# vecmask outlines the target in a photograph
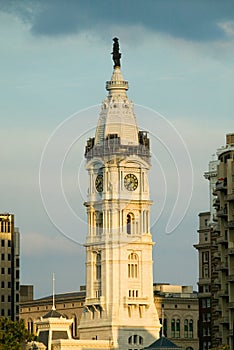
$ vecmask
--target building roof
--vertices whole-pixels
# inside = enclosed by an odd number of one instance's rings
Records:
[[[149,349],[151,350],[158,349],[156,350],[161,349],[180,349],[182,348],[178,346],[164,336],[161,336],[161,337],[149,346],[144,348],[145,349]]]
[[[102,108],[98,122],[96,130],[95,141],[95,145],[100,145],[104,143],[110,135],[114,135],[120,139],[120,144],[123,145],[134,146],[138,146],[139,142],[138,135],[139,131],[134,111],[133,103],[129,101],[126,92],[128,88],[128,82],[123,79],[120,67],[115,67],[110,81],[107,82],[107,89],[109,93],[108,97],[104,100],[102,104]]]
[[[52,309],[53,310],[50,310],[44,317],[43,315],[44,320],[46,318],[61,318],[61,317],[65,318],[66,317],[57,311]]]

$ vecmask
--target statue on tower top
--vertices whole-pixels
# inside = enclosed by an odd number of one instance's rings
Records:
[[[113,39],[114,43],[113,46],[113,50],[112,55],[114,63],[114,68],[122,66],[120,64],[121,53],[119,51],[119,44],[118,40],[120,40],[116,37],[114,38]]]

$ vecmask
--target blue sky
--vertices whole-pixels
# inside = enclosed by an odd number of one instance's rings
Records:
[[[119,36],[122,55],[122,72],[130,87],[128,95],[136,105],[136,115],[140,127],[150,131],[152,156],[151,185],[151,196],[154,202],[152,213],[152,235],[157,244],[154,248],[154,281],[196,285],[197,277],[197,256],[192,244],[197,243],[198,213],[208,209],[208,184],[203,175],[209,161],[217,148],[225,143],[225,133],[233,132],[234,50],[234,3],[230,1],[185,1],[179,0],[149,1],[66,1],[24,0],[20,1],[2,0],[0,4],[1,100],[1,141],[2,145],[1,164],[1,212],[13,212],[21,232],[21,283],[35,285],[36,297],[51,293],[51,275],[55,271],[57,292],[77,290],[85,281],[84,263],[85,253],[83,246],[86,232],[84,200],[87,177],[83,155],[86,139],[94,134],[99,112],[98,106],[106,96],[105,81],[110,79],[112,72],[112,37]],[[55,168],[47,169],[48,197],[53,198],[56,215],[61,218],[62,235],[46,213],[40,194],[39,177],[41,155],[48,141],[55,160],[60,157],[62,148],[70,145],[71,140],[76,140],[64,164],[64,187],[69,205],[76,216],[68,220],[69,214],[64,204],[56,203]],[[178,227],[170,234],[166,234],[166,226],[176,199],[178,183],[176,167],[166,149],[167,143],[178,152],[183,149],[176,163],[181,166],[182,188],[193,187],[192,198],[186,214]],[[163,128],[159,114],[172,124],[175,139],[164,136],[164,144],[159,142]],[[188,160],[183,163],[186,148],[179,148],[179,132],[190,154],[194,175],[192,187]],[[65,130],[63,126],[69,125],[73,119],[76,123]],[[66,120],[74,113],[77,118]]]

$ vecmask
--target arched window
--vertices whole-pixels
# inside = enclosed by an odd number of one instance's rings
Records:
[[[171,322],[171,337],[174,338],[175,336],[175,319],[172,319]]]
[[[30,319],[28,319],[28,331],[31,333],[35,332],[34,331],[34,326],[33,321],[30,317]]]
[[[143,345],[143,337],[135,334],[131,336],[128,339],[128,344],[134,344],[134,347],[135,349],[138,348]],[[131,350],[130,348],[129,350]]]
[[[184,337],[187,338],[188,338],[188,319],[185,319],[184,322]]]
[[[193,338],[193,321],[191,318],[189,321],[189,330],[188,334],[189,338]]]
[[[178,318],[176,321],[176,331],[175,336],[176,338],[180,338],[180,321]]]
[[[103,213],[98,211],[96,213],[96,235],[101,235],[103,230]]]
[[[128,257],[128,278],[138,278],[138,260],[139,262],[138,255],[135,253],[131,253]]]
[[[128,215],[127,213],[127,234],[131,235],[131,234],[135,233],[133,231],[134,218],[134,214],[133,213],[129,213]]]
[[[96,256],[96,279],[99,280],[101,279],[101,253],[97,253]]]
[[[180,338],[180,319],[176,319],[174,317],[171,321],[171,337],[174,338]]]

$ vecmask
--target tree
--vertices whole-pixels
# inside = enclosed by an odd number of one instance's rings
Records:
[[[32,334],[25,328],[24,321],[22,320],[16,321],[12,321],[9,319],[5,317],[0,317],[0,350],[18,350],[22,349],[24,344],[27,342],[31,341],[36,340],[36,336]]]

